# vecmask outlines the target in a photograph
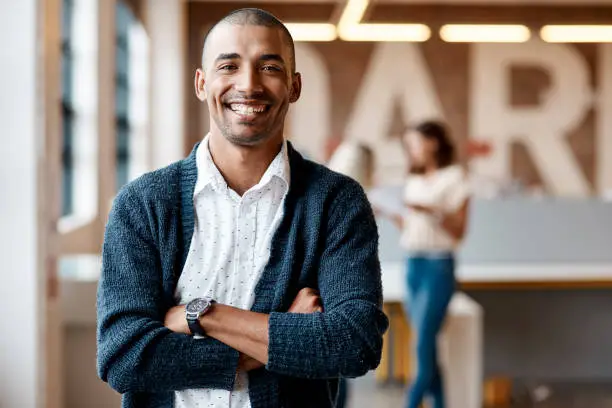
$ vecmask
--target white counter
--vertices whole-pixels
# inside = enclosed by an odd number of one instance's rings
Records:
[[[459,282],[469,288],[470,284],[475,285],[498,284],[502,286],[506,284],[522,283],[527,285],[531,283],[535,284],[550,283],[568,283],[609,282],[612,287],[612,264],[587,264],[577,263],[560,265],[552,264],[499,264],[459,265],[457,269],[457,278]],[[385,301],[403,301],[405,294],[405,266],[403,262],[390,262],[381,264],[384,297]]]

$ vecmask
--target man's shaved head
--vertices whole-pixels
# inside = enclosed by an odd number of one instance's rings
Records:
[[[202,67],[205,71],[205,66],[207,50],[207,41],[215,29],[222,24],[263,26],[273,28],[280,30],[287,46],[290,51],[291,61],[289,61],[289,66],[292,75],[296,70],[294,42],[292,36],[284,24],[272,14],[264,10],[255,8],[244,8],[233,11],[212,26],[205,37],[204,42],[202,56]]]

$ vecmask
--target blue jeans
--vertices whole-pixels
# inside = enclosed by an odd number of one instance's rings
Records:
[[[444,408],[443,384],[437,356],[437,335],[445,318],[448,305],[456,288],[454,271],[455,265],[454,257],[452,253],[421,254],[409,256],[407,260],[407,311],[416,339],[417,375],[407,394],[407,408],[418,408],[426,396],[432,397],[433,408]]]

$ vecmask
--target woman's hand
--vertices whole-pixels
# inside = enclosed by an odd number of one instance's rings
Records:
[[[375,217],[380,217],[389,219],[397,228],[401,230],[403,228],[404,220],[402,215],[401,214],[393,213],[388,213],[384,211],[373,205],[372,206],[373,212]]]
[[[406,207],[414,211],[421,212],[428,214],[434,214],[436,213],[436,209],[434,207],[421,205],[417,204],[412,204],[408,203],[407,202]]]

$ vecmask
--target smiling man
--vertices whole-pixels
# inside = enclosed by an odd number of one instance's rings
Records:
[[[201,68],[195,74],[195,95],[209,106],[210,131],[186,159],[139,178],[122,189],[114,202],[105,233],[102,274],[98,291],[98,369],[100,377],[123,395],[123,407],[226,407],[231,408],[314,407],[335,407],[339,377],[358,377],[378,366],[387,319],[381,310],[382,296],[377,231],[371,209],[362,188],[354,181],[304,159],[282,135],[288,107],[299,99],[302,83],[296,70],[293,41],[285,26],[272,15],[259,9],[240,9],[227,16],[212,28],[205,41]]]

